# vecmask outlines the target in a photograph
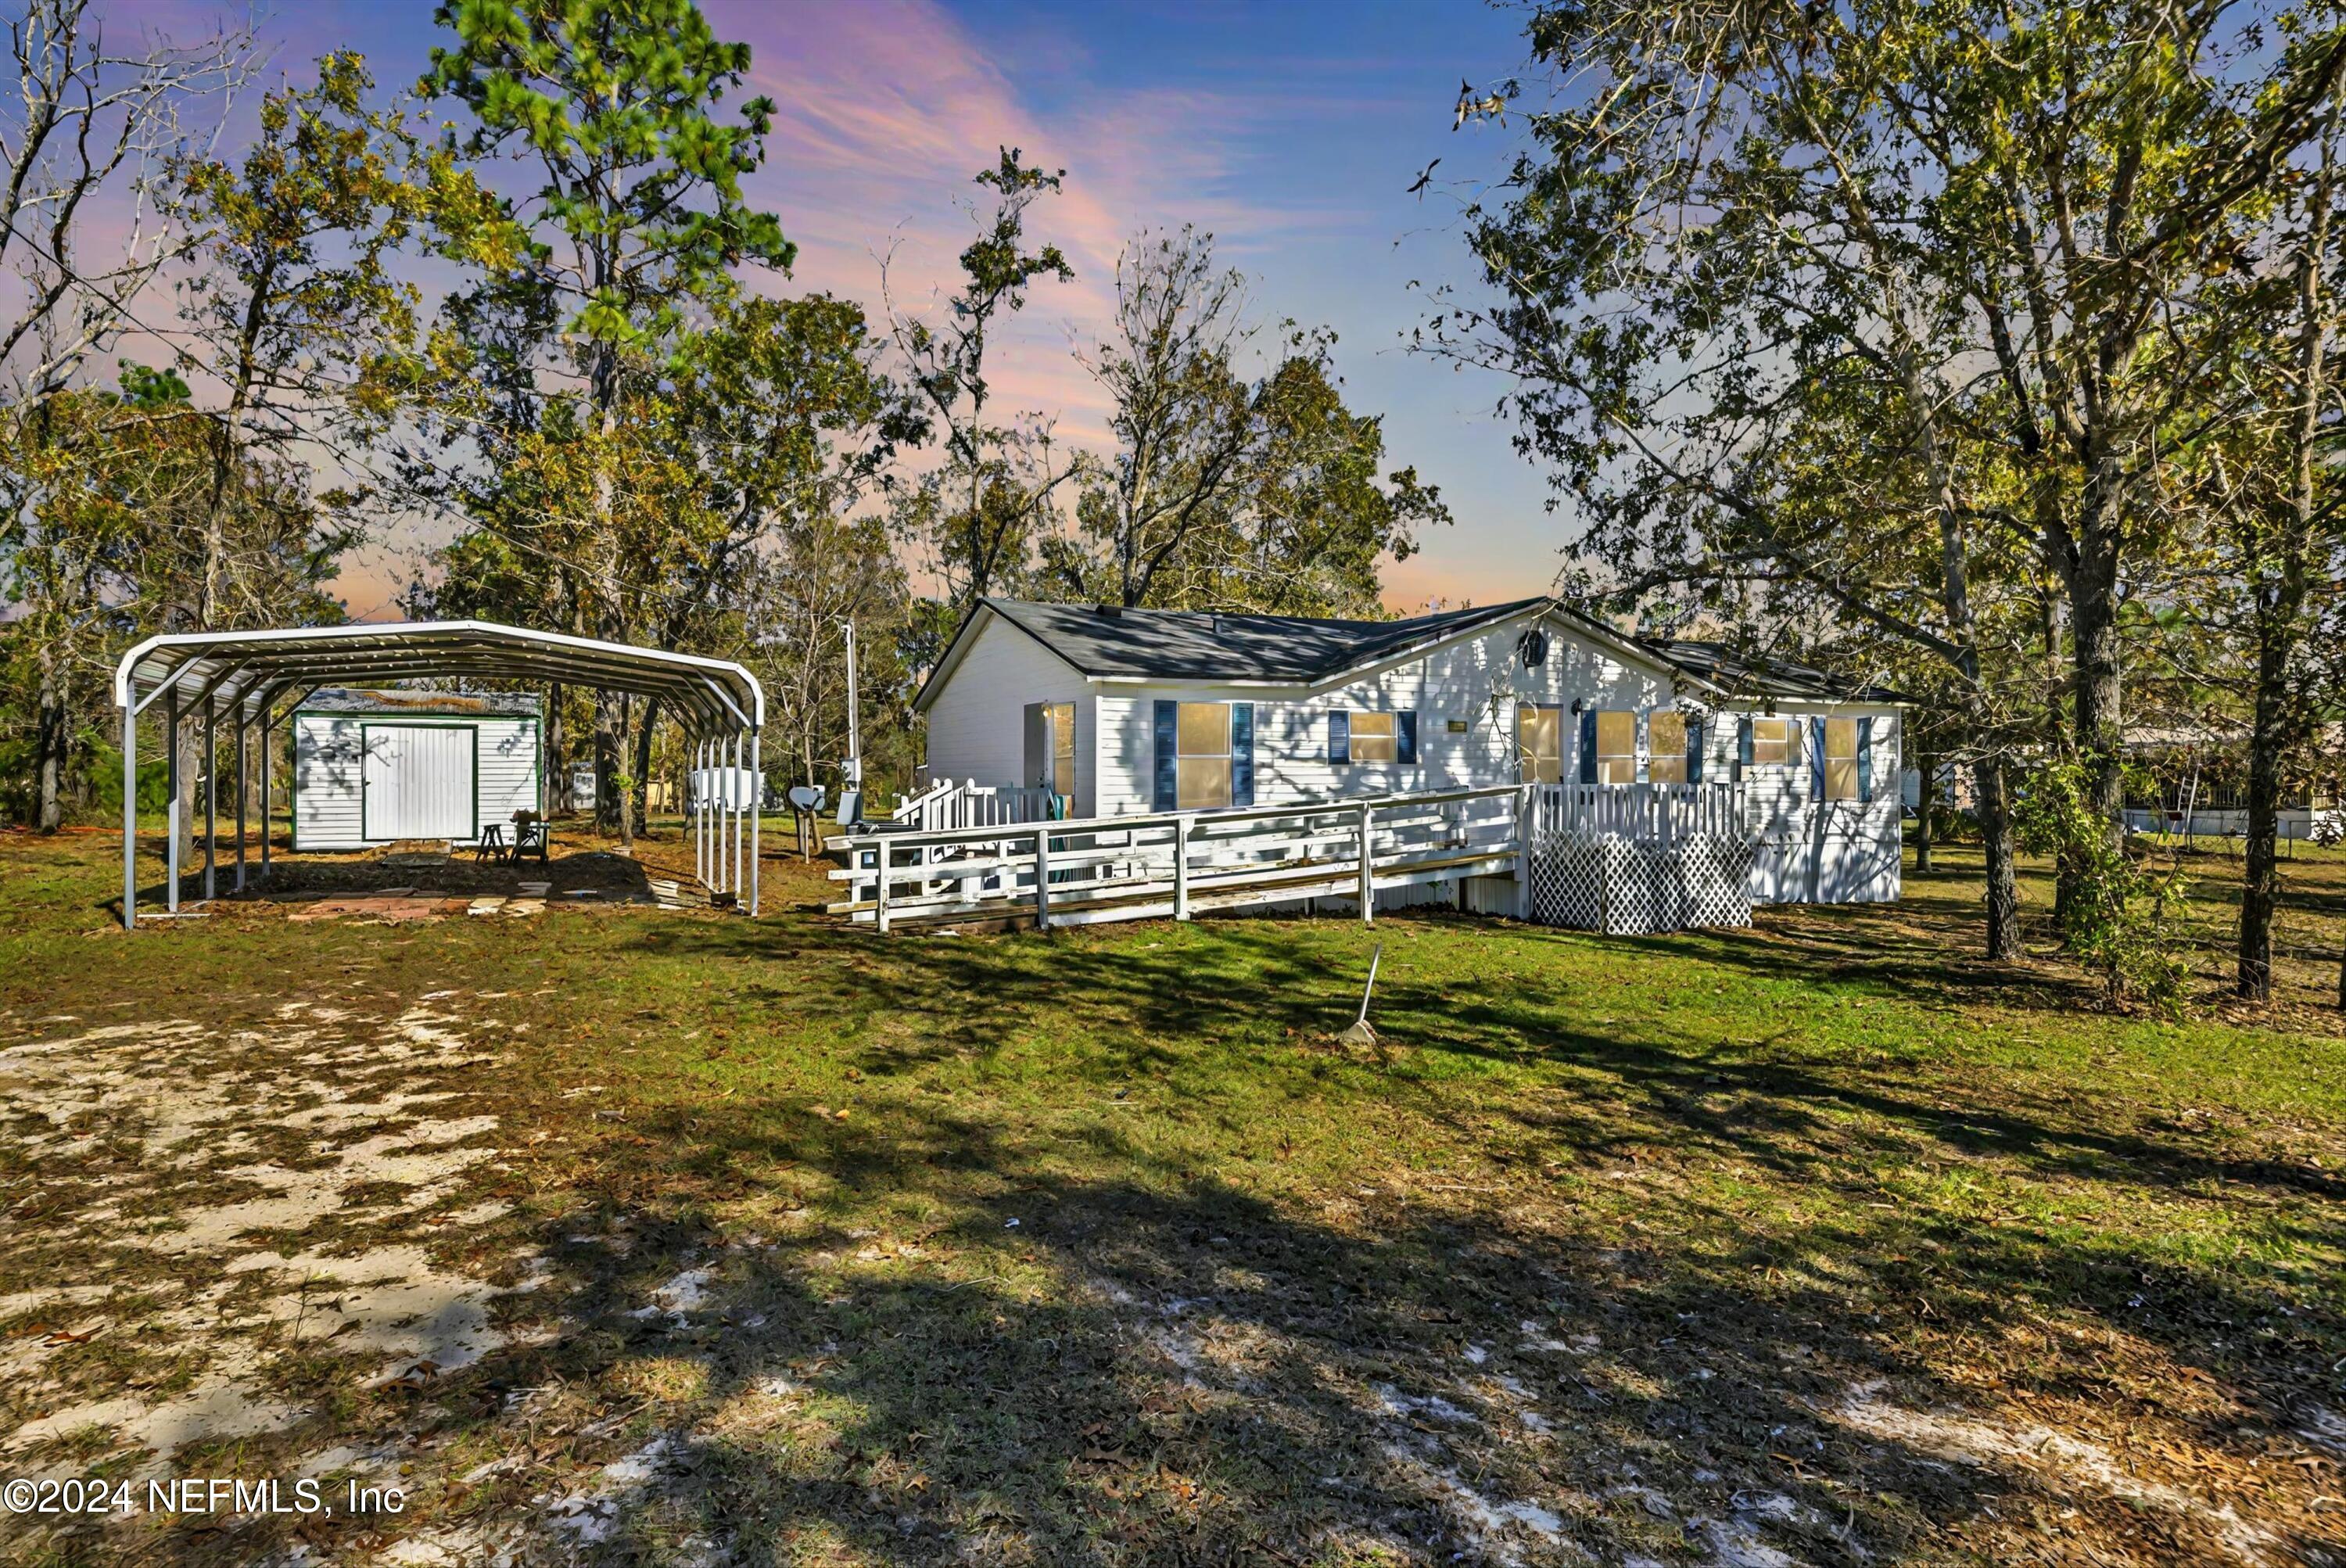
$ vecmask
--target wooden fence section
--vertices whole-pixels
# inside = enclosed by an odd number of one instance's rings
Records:
[[[1372,918],[1376,892],[1467,876],[1524,877],[1535,812],[1533,786],[1499,787],[1326,800],[1298,805],[1017,824],[1016,833],[994,826],[879,832],[836,841],[849,863],[830,874],[850,895],[830,910],[880,928],[1005,919],[1048,926],[1167,917],[1184,919],[1205,911],[1332,897],[1356,899],[1363,920]]]

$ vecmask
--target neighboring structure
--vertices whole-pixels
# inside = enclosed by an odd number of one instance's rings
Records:
[[[360,850],[410,839],[474,844],[487,825],[509,823],[515,812],[543,810],[540,699],[534,694],[349,689],[330,687],[312,692],[292,713],[291,845],[298,851]]]
[[[2197,837],[2243,837],[2248,830],[2247,793],[2249,736],[2244,726],[2202,723],[2178,727],[2130,726],[2126,743],[2134,768],[2128,784],[2126,814],[2130,831]],[[2283,786],[2275,829],[2281,840],[2334,843],[2346,840],[2346,724],[2323,724],[2305,757]]]
[[[1812,669],[1736,663],[1714,645],[1635,640],[1546,597],[1384,623],[1049,605],[986,598],[964,623],[914,703],[926,717],[930,778],[1050,791],[1058,817],[1094,819],[1538,782],[1604,786],[1740,783],[1755,902],[1895,900],[1899,891],[1900,699],[1881,689],[1844,690]]]

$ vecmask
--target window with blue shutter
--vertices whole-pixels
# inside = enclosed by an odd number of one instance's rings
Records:
[[[1703,782],[1703,771],[1705,738],[1705,723],[1701,718],[1690,716],[1688,720],[1687,738],[1687,779],[1689,783],[1698,784]]]
[[[1821,715],[1810,719],[1811,800],[1821,802],[1825,799],[1826,769],[1826,719]]]
[[[1154,810],[1169,811],[1177,809],[1178,754],[1178,702],[1160,698],[1154,704]]]
[[[1872,718],[1861,716],[1857,721],[1856,753],[1858,798],[1861,803],[1870,803],[1872,797]]]
[[[1249,807],[1254,804],[1253,734],[1254,704],[1249,703],[1230,704],[1229,721],[1229,800],[1233,807]]]
[[[1331,763],[1363,764],[1415,762],[1415,714],[1379,710],[1341,710],[1331,713],[1329,757]]]
[[[1739,718],[1736,766],[1733,777],[1739,781],[1743,776],[1744,770],[1751,767],[1754,761],[1754,721],[1750,716]]]
[[[1580,715],[1578,777],[1580,783],[1593,785],[1597,781],[1597,730],[1596,711],[1586,708]]]

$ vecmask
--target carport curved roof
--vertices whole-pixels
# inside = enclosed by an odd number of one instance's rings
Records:
[[[419,678],[562,682],[659,697],[708,731],[763,728],[763,690],[751,672],[731,661],[480,621],[372,624],[158,635],[126,652],[115,675],[115,704],[132,712],[175,690],[183,703],[234,705],[240,719],[250,721],[280,695],[331,684],[376,684]]]

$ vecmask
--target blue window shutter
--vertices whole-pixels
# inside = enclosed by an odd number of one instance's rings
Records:
[[[1178,702],[1160,698],[1154,704],[1154,809],[1160,811],[1175,810],[1178,796]]]
[[[1397,762],[1403,765],[1413,765],[1417,762],[1416,712],[1404,711],[1395,715]]]
[[[1821,802],[1824,799],[1826,757],[1826,719],[1820,716],[1811,718],[1810,726],[1812,747],[1810,759],[1811,777],[1811,800]]]
[[[1328,760],[1331,763],[1349,763],[1349,710],[1332,709],[1329,716]]]
[[[1754,746],[1754,722],[1751,717],[1744,716],[1739,718],[1735,778],[1740,779],[1744,770],[1752,765]]]
[[[1703,719],[1690,715],[1687,722],[1687,779],[1689,783],[1702,783],[1705,728]]]
[[[1596,714],[1594,708],[1586,708],[1580,715],[1579,736],[1579,781],[1584,784],[1596,784],[1597,776],[1596,738]]]
[[[1872,793],[1872,718],[1862,717],[1857,719],[1856,741],[1857,756],[1856,759],[1858,797],[1861,803],[1870,803]]]
[[[1234,702],[1229,708],[1230,759],[1230,797],[1233,807],[1249,807],[1254,804],[1253,732],[1253,704]]]

